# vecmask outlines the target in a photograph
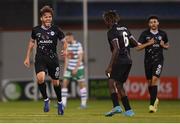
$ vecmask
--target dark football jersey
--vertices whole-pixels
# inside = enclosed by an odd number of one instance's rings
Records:
[[[117,40],[118,42],[119,51],[118,60],[116,60],[120,63],[124,63],[129,64],[127,63],[131,64],[132,62],[130,55],[130,47],[134,47],[138,44],[134,45],[132,42],[131,44],[130,37],[132,37],[132,36],[129,30],[124,26],[122,26],[118,24],[114,24],[112,28],[107,32],[108,38],[109,43],[111,51],[113,51],[113,49],[114,49],[112,44],[113,40]]]
[[[53,25],[48,29],[46,29],[41,26],[37,26],[32,29],[32,31],[31,38],[35,40],[36,40],[37,44],[37,54],[47,55],[56,54],[56,48],[58,40],[61,41],[64,37],[64,33],[57,27],[59,26],[55,26]]]
[[[164,57],[163,56],[163,47],[161,47],[160,42],[162,40],[166,43],[168,42],[168,38],[166,33],[164,31],[160,30],[157,30],[159,31],[155,34],[151,32],[150,32],[149,28],[148,30],[146,30],[143,32],[142,33],[139,38],[139,42],[143,44],[147,42],[152,38],[154,38],[155,42],[154,44],[149,46],[145,48],[145,60],[152,62],[153,61],[163,61]]]

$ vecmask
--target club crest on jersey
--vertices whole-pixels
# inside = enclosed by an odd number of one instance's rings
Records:
[[[162,40],[162,37],[160,36],[158,36],[158,40]]]
[[[56,32],[52,31],[50,32],[51,36],[54,36],[56,34],[54,33]]]

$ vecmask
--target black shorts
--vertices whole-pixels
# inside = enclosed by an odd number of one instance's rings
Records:
[[[151,80],[153,76],[155,76],[159,78],[161,74],[163,67],[163,61],[159,61],[151,62],[145,61],[145,65],[144,63],[145,67],[145,72],[146,78],[147,80]]]
[[[35,60],[35,68],[36,74],[42,71],[47,72],[50,77],[55,80],[58,80],[59,78],[60,71],[58,58],[57,57],[51,58],[49,56],[43,55],[36,55]]]
[[[112,71],[110,77],[110,79],[113,79],[121,83],[127,82],[126,81],[127,79],[131,68],[132,64],[119,64],[121,63],[117,64],[112,67]]]

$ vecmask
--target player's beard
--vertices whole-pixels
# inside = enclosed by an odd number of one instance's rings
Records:
[[[50,22],[44,22],[43,25],[47,28],[51,27],[52,23]]]

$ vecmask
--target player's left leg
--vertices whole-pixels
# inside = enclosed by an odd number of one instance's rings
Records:
[[[74,77],[77,81],[80,89],[81,102],[81,106],[80,106],[82,109],[87,107],[87,91],[85,79],[84,76],[85,78],[84,73],[84,69],[78,69],[76,76]]]
[[[56,94],[58,101],[58,113],[59,115],[63,115],[64,113],[64,108],[62,104],[61,88],[60,81],[59,83],[60,70],[59,63],[57,58],[55,58],[53,59],[48,61],[48,67],[47,65],[48,69],[48,73],[51,78],[52,83],[54,87],[54,90]]]
[[[87,107],[87,90],[85,80],[78,80],[80,90],[81,102],[81,106],[79,106],[83,109]]]
[[[119,71],[119,75],[116,79],[116,86],[118,90],[118,92],[121,98],[122,103],[125,109],[124,115],[127,116],[131,117],[131,116],[135,115],[134,114],[133,110],[132,110],[130,105],[129,102],[128,96],[127,96],[124,88],[123,85],[126,81],[128,77],[131,67],[131,64],[119,64],[119,67],[121,71]]]
[[[158,108],[159,100],[157,97],[158,87],[158,82],[159,78],[155,76],[153,76],[152,79],[151,92],[150,101],[149,112],[151,113],[156,112]]]
[[[58,101],[58,113],[59,115],[63,115],[64,113],[64,109],[62,103],[61,90],[61,86],[59,80],[55,79],[52,79],[52,81],[54,88]]]
[[[163,65],[163,61],[159,61],[161,62],[156,62],[153,66],[153,73],[151,87],[151,96],[150,101],[149,112],[151,113],[156,112],[158,108],[159,100],[157,97],[158,89],[158,84],[160,76],[162,71]]]

